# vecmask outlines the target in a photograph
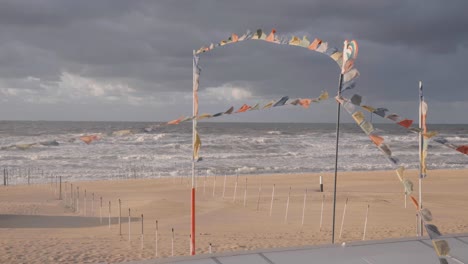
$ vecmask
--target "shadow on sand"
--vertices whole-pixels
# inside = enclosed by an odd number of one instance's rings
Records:
[[[98,217],[68,216],[59,216],[37,215],[0,215],[0,229],[3,228],[74,228],[89,227],[104,226],[108,225],[108,217],[102,217],[102,225],[100,222],[100,218]],[[111,217],[111,224],[118,224],[118,217]],[[127,223],[129,217],[121,217],[122,224]],[[130,220],[134,222],[140,221],[140,218],[134,217]]]

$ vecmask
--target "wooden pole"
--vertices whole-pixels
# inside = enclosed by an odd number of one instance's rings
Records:
[[[70,187],[70,192],[71,200],[70,202],[72,206],[73,210],[74,213],[76,211],[75,202],[74,194],[73,189],[74,191],[73,186],[73,185],[71,182]]]
[[[59,176],[59,184],[60,182],[59,188],[60,186],[59,193],[59,200],[62,200],[62,176]],[[28,185],[30,184],[29,181],[29,169],[28,172]]]
[[[238,176],[239,176],[237,173],[236,178],[234,189],[233,200],[234,203],[236,200],[237,187],[238,183]]]
[[[108,206],[108,226],[110,230],[111,227],[111,201],[109,201]]]
[[[324,203],[325,195],[323,195],[322,198],[321,210],[320,221],[320,225],[319,229],[321,232],[322,227],[323,219]]]
[[[88,215],[87,214],[87,191],[85,188],[84,195],[84,216]]]
[[[302,220],[302,227],[304,224],[305,212],[306,206],[307,192],[307,188],[305,189],[304,198],[303,205]]]
[[[93,217],[94,215],[94,193],[92,193],[92,204],[91,207],[92,205],[91,209],[91,213]]]
[[[275,184],[273,184],[272,193],[270,207],[270,214],[268,215],[272,216],[272,212],[274,200],[275,190]]]
[[[258,194],[257,204],[256,211],[259,211],[259,207],[261,196],[262,187],[262,183],[260,183]]]
[[[141,214],[141,249],[144,249],[144,221],[143,214]]]
[[[213,186],[213,191],[212,196],[215,197],[216,182],[216,174],[214,175]]]
[[[227,175],[225,173],[224,178],[223,191],[222,196],[223,200],[225,198],[226,184]]]
[[[322,176],[320,176],[320,192],[323,192],[323,185]]]
[[[348,198],[347,198],[345,203],[343,213],[341,226],[339,236],[340,240],[342,236],[342,234],[344,223],[346,211],[348,200]]]
[[[207,175],[205,172],[203,183],[203,195],[205,195],[206,189],[206,181]]]
[[[119,226],[119,235],[122,236],[122,232],[121,219],[121,199],[118,200],[119,204],[119,216],[118,220]]]
[[[172,233],[171,248],[171,256],[174,256],[174,228],[172,228]]]
[[[288,213],[289,207],[290,197],[291,191],[291,187],[289,188],[289,192],[288,194],[286,206],[285,217],[284,222],[287,223]]]
[[[80,213],[79,198],[80,198],[79,195],[79,186],[77,186],[77,193],[76,206],[78,215]]]
[[[102,214],[103,200],[101,195],[100,200],[100,222],[102,225]]]
[[[155,221],[156,226],[155,235],[155,258],[158,258],[158,220]]]
[[[209,254],[212,254],[212,245],[213,244],[209,243]]]
[[[370,205],[368,204],[366,213],[364,227],[363,236],[362,240],[365,240],[367,227],[368,220],[368,216]]]
[[[244,204],[243,202],[244,206],[245,208],[246,206],[247,192],[247,180],[248,180],[246,176],[245,182],[244,195]]]
[[[130,243],[131,239],[131,210],[129,207],[128,212],[128,240]]]

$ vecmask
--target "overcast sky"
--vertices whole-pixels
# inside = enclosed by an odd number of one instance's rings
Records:
[[[242,34],[248,29],[253,31],[261,27],[268,32],[274,27],[279,34],[318,37],[341,50],[345,39],[356,39],[359,44],[359,54],[356,65],[361,74],[357,87],[345,95],[360,94],[366,104],[387,108],[406,117],[417,118],[418,81],[423,80],[429,108],[428,122],[433,123],[468,123],[467,63],[468,59],[468,0],[377,1],[373,0],[272,0],[266,1],[238,0],[163,1],[115,0],[104,1],[72,0],[1,0],[0,8],[0,120],[69,120],[164,121],[191,114],[192,64],[192,50],[228,38],[231,33]],[[306,49],[257,41],[248,41],[221,47],[200,56],[201,75],[200,84],[200,112],[217,113],[232,106],[239,107],[244,103],[266,102],[287,95],[291,97],[317,97],[323,89],[336,95],[339,71],[334,61],[326,56]],[[312,105],[309,110],[293,107],[246,113],[217,119],[223,121],[335,122],[336,102],[330,101]]]

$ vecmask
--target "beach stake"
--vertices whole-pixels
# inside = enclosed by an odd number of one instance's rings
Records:
[[[118,220],[119,226],[119,235],[122,236],[122,232],[121,219],[121,199],[118,200],[119,204],[119,216]]]
[[[346,211],[348,200],[348,198],[347,198],[345,203],[343,213],[341,227],[339,235],[340,240],[342,236],[343,227],[345,218]]]
[[[224,177],[224,181],[223,188],[222,198],[224,199],[225,197],[226,183],[227,176],[225,173]]]
[[[209,243],[209,254],[212,254],[212,245],[213,244]]]
[[[369,209],[370,205],[368,203],[366,214],[364,228],[363,236],[362,240],[365,240],[367,227],[368,217]]]
[[[128,212],[128,240],[130,244],[131,238],[131,210],[129,207]]]
[[[92,198],[91,211],[91,215],[94,216],[94,193],[92,193]]]
[[[237,187],[238,183],[238,176],[239,176],[237,172],[236,179],[234,189],[233,202],[237,201],[236,200]]]
[[[77,193],[76,206],[78,215],[80,213],[79,198],[80,198],[79,195],[79,188],[77,185]]]
[[[216,174],[214,175],[213,188],[213,192],[212,196],[215,197],[215,193],[216,183]]]
[[[141,214],[141,248],[143,251],[144,247],[144,228],[143,224],[144,226],[144,221],[143,214]]]
[[[302,219],[302,227],[304,224],[305,212],[306,204],[307,192],[307,188],[305,189],[304,198],[303,206]]]
[[[59,179],[60,184],[59,187],[60,187],[59,192],[59,200],[62,200],[62,176],[60,176]],[[29,184],[29,169],[28,171],[28,186]]]
[[[101,195],[100,200],[100,222],[102,225],[102,214],[103,200]]]
[[[108,214],[108,226],[110,230],[111,227],[111,201],[109,201]]]
[[[405,192],[405,199],[404,204],[406,210],[407,207],[407,195]]]
[[[159,257],[158,256],[158,220],[155,221],[156,226],[155,235],[155,258]]]
[[[247,193],[247,180],[248,180],[246,176],[245,182],[244,197],[244,207],[246,207],[246,203]]]
[[[171,256],[174,256],[174,228],[172,228],[172,233],[171,248]],[[192,250],[194,249],[192,248],[191,248]]]
[[[320,192],[323,192],[323,187],[322,176],[320,176]]]
[[[204,175],[203,186],[203,193],[205,196],[206,188],[206,182],[207,174]]]
[[[287,223],[288,213],[289,207],[290,195],[291,191],[291,187],[290,186],[289,191],[286,205],[286,209],[284,222]]]
[[[324,203],[325,195],[323,195],[322,198],[321,210],[320,221],[320,225],[319,229],[321,232],[322,227],[323,213],[324,207]]]
[[[262,187],[262,183],[260,183],[258,194],[257,205],[256,210],[259,211],[259,207],[261,196]]]
[[[75,208],[75,202],[73,188],[73,184],[71,184],[70,191],[71,200],[70,202],[73,209],[73,211],[74,213],[76,209]]]
[[[275,184],[273,184],[272,193],[270,208],[270,214],[268,215],[272,216],[272,212],[274,199],[275,191]]]
[[[85,188],[84,195],[84,216],[86,216],[87,212],[87,192]]]

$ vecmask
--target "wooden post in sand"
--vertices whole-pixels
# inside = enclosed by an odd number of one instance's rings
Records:
[[[119,204],[119,216],[118,220],[119,226],[119,235],[122,236],[122,232],[121,219],[121,199],[118,200]]]
[[[305,190],[304,197],[303,205],[302,220],[302,227],[304,224],[305,213],[306,205],[307,191],[307,187]]]
[[[3,171],[4,186],[6,186],[7,185],[6,180],[7,170],[5,167]]]
[[[261,196],[262,187],[262,183],[260,183],[258,194],[257,204],[256,211],[259,211],[259,207]]]
[[[365,240],[367,227],[368,217],[369,209],[370,205],[368,203],[366,214],[364,226],[363,236],[362,240]]]
[[[287,223],[288,214],[289,206],[290,199],[291,187],[289,188],[289,192],[288,194],[286,206],[285,217],[284,222]]]
[[[155,221],[156,226],[155,235],[155,258],[159,257],[158,256],[158,220]]]
[[[94,216],[94,193],[92,193],[92,198],[91,211],[91,215]]]
[[[204,175],[203,186],[203,195],[205,195],[206,189],[206,182],[207,174]]]
[[[70,184],[70,199],[71,199],[70,203],[73,209],[74,212],[75,210],[75,204],[74,195],[73,188],[73,184]]]
[[[216,174],[214,175],[213,186],[213,192],[212,196],[215,197],[216,182]]]
[[[319,229],[321,232],[323,220],[323,217],[324,203],[325,195],[322,196],[321,212],[320,219],[320,224]]]
[[[323,187],[322,176],[320,176],[320,192],[323,192]]]
[[[108,226],[110,230],[111,227],[111,201],[109,201],[108,206]]]
[[[340,240],[342,236],[342,234],[344,223],[346,211],[348,200],[348,198],[347,198],[345,203],[343,213],[341,226],[339,236]]]
[[[224,177],[224,181],[223,188],[222,198],[224,199],[225,197],[226,183],[227,176],[225,173]]]
[[[237,172],[236,179],[234,188],[233,201],[234,203],[236,200],[237,187],[238,183],[238,176],[239,176]]]
[[[174,228],[172,228],[172,233],[171,248],[171,256],[174,256]]]
[[[405,197],[404,206],[406,210],[407,207],[407,194],[405,191]]]
[[[79,200],[80,196],[79,198],[79,186],[77,186],[77,192],[76,205],[76,209],[78,214],[80,213]]]
[[[270,214],[268,215],[272,216],[272,212],[274,199],[275,191],[275,184],[273,184],[272,193],[270,208]]]
[[[245,181],[244,196],[244,207],[246,207],[247,190],[247,184],[248,178],[246,177]]]
[[[209,243],[209,254],[212,254],[212,245],[213,244]]]
[[[100,222],[102,225],[102,214],[103,200],[101,195],[100,200]]]
[[[59,184],[60,182],[59,188],[60,186],[59,193],[59,200],[62,200],[62,176],[59,176]],[[28,171],[28,186],[29,184],[29,169]]]
[[[141,215],[141,248],[143,251],[144,247],[144,220],[143,216],[144,217],[142,213]]]
[[[130,243],[131,237],[131,210],[129,207],[128,212],[128,240]]]
[[[84,216],[88,215],[87,214],[87,191],[85,188],[84,195]]]

